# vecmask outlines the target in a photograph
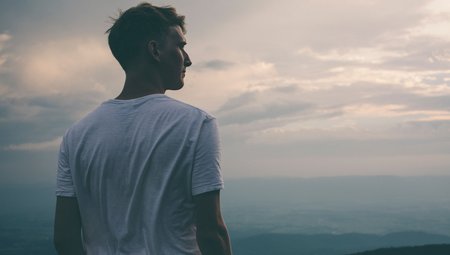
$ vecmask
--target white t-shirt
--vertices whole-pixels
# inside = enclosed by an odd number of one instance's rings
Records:
[[[60,149],[58,164],[56,196],[77,197],[81,215],[84,244],[88,255],[119,254],[150,254],[155,255],[200,254],[196,239],[196,229],[192,196],[223,188],[223,182],[220,171],[220,154],[216,120],[201,110],[161,94],[154,94],[130,100],[108,100],[91,113],[71,127],[64,136]]]

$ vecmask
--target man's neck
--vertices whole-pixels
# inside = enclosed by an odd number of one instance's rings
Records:
[[[164,94],[165,90],[163,86],[161,81],[157,78],[144,77],[141,75],[131,73],[127,73],[123,89],[121,93],[115,98],[117,99],[124,100],[137,98],[152,94]]]

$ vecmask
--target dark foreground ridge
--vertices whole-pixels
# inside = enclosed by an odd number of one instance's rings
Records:
[[[450,244],[437,244],[435,245],[430,245],[420,246],[408,247],[388,248],[384,248],[375,250],[351,254],[349,255],[450,255]]]
[[[336,255],[349,254],[389,247],[395,247],[416,246],[434,244],[450,244],[450,237],[442,235],[438,235],[420,232],[401,232],[384,235],[364,234],[353,233],[349,234],[336,235],[328,234],[311,235],[295,234],[265,234],[239,239],[234,242],[234,250],[236,254],[251,255],[271,255],[275,254],[292,255],[304,254],[325,255]],[[434,253],[423,253],[427,255],[434,255]]]

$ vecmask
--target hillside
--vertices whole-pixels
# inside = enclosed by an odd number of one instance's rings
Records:
[[[291,234],[264,234],[236,240],[233,244],[235,254],[248,255],[271,255],[275,254],[284,255],[296,255],[300,254],[317,255],[339,255],[377,249],[384,247],[397,247],[417,245],[450,243],[450,237],[419,232],[403,232],[384,235],[358,234],[351,234],[333,235],[329,234],[313,235]]]
[[[389,247],[402,247],[435,244],[450,243],[450,176],[430,177],[399,177],[379,176],[377,177],[352,177],[247,179],[227,181],[222,200],[224,218],[228,226],[234,249],[236,255],[267,254],[339,255],[367,251]],[[0,209],[0,254],[11,255],[40,254],[55,254],[51,242],[54,208],[55,204],[54,185],[42,183],[33,185],[0,185],[0,200],[5,206]],[[380,235],[393,232],[398,234]]]
[[[287,234],[264,234],[246,238],[238,239],[232,238],[232,242],[234,254],[239,255],[334,255],[350,254],[353,255],[401,255],[405,254],[412,255],[418,254],[423,255],[448,255],[450,247],[450,237],[417,232],[404,232],[385,235],[352,234],[334,235],[327,234],[315,235]],[[51,240],[51,233],[50,229],[43,228],[38,225],[32,227],[33,231],[28,231],[25,229],[17,229],[12,232],[12,229],[8,229],[0,230],[0,254],[9,255],[24,255],[28,254],[43,255],[50,255],[55,254]],[[379,249],[383,247],[392,247],[413,246],[425,244],[436,244],[439,243],[448,243],[448,245],[431,245],[416,247],[410,247],[390,249]]]
[[[378,249],[373,251],[369,251],[351,254],[348,255],[450,255],[450,245],[446,244],[438,244],[436,245],[431,245],[419,246],[409,247],[387,248]]]

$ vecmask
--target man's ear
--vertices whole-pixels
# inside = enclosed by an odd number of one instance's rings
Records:
[[[152,40],[148,42],[147,46],[147,50],[149,54],[154,60],[159,61],[160,59],[160,54],[159,45],[157,41],[153,40]]]

